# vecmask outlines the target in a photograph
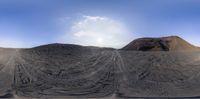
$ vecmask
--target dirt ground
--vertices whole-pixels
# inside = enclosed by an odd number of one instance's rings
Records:
[[[26,98],[40,98],[44,99],[53,98],[60,99],[64,98],[73,99],[85,99],[89,98],[96,99],[108,99],[139,98],[150,97],[154,98],[157,97],[196,97],[200,96],[200,52],[196,51],[184,52],[169,52],[159,51],[153,52],[131,51],[127,51],[104,48],[90,47],[85,47],[74,45],[53,44],[29,49],[8,49],[0,48],[0,98],[14,98],[19,99]]]

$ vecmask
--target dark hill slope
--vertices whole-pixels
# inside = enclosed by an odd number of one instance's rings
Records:
[[[122,78],[124,78],[123,83],[120,83],[119,91],[119,95],[123,97],[130,97],[128,98],[135,97],[169,97],[173,98],[178,97],[191,97],[200,96],[199,91],[200,93],[200,72],[199,74],[200,68],[200,52],[198,51],[193,52],[191,51],[168,51],[170,52],[162,51],[150,51],[146,52],[136,51],[127,51],[121,50],[119,51],[121,58],[122,63],[123,61],[123,65],[120,65],[122,69],[122,74],[123,74]]]
[[[121,49],[123,50],[127,50],[144,51],[195,51],[200,49],[196,47],[179,37],[177,36],[168,36],[170,37],[154,38],[143,38],[137,39],[133,41],[126,46]]]
[[[115,89],[114,86],[114,64],[112,61],[112,49],[108,49],[95,47],[87,47],[75,45],[65,44],[50,44],[33,48],[20,50],[17,61],[16,66],[15,83],[17,90],[17,96],[40,97],[44,97],[42,96],[51,97],[59,96],[76,97],[80,98],[83,97],[91,97],[95,98],[108,96],[113,93]]]

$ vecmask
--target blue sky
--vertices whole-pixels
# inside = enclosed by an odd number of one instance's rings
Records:
[[[84,45],[102,46],[119,48],[123,46],[127,43],[139,37],[157,37],[164,36],[177,35],[185,39],[191,43],[200,46],[200,35],[199,31],[200,23],[200,0],[0,0],[0,46],[5,47],[32,47],[34,46],[52,43],[70,43]]]

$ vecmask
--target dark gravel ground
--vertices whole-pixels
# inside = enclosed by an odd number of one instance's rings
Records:
[[[80,98],[87,99],[85,98],[115,99],[132,98],[141,99],[149,97],[148,99],[154,99],[174,97],[174,98],[195,97],[200,96],[200,52],[196,51],[190,52],[166,52],[162,51],[152,52],[130,51],[117,50],[108,48],[86,47],[74,45],[60,44],[51,44],[49,45],[41,46],[29,49],[0,49],[0,98],[47,98],[56,98],[60,99],[64,98],[75,99]]]

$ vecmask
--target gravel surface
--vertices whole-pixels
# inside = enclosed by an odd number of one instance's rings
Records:
[[[196,51],[184,52],[170,52],[160,51],[152,52],[132,51],[118,50],[106,48],[88,47],[64,44],[51,44],[49,45],[41,46],[29,49],[10,49],[0,48],[0,98],[14,98],[18,99],[25,98],[23,99],[32,98],[53,98],[62,99],[66,98],[73,99],[85,99],[89,98],[108,99],[138,98],[153,97],[151,98],[160,97],[195,97],[200,96],[200,52]]]

